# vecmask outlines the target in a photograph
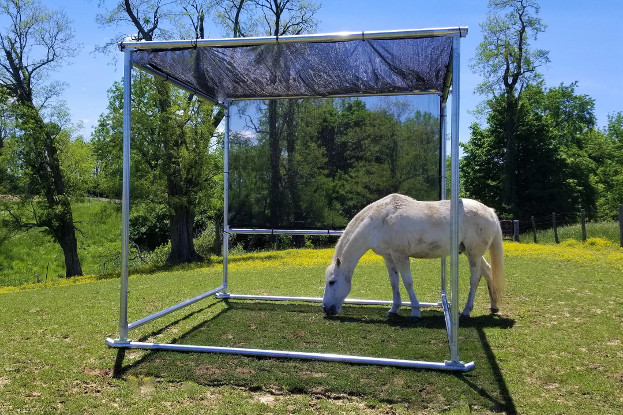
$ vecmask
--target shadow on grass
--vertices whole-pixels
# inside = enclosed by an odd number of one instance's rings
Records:
[[[283,390],[289,392],[332,396],[348,394],[391,403],[405,403],[411,408],[449,408],[458,405],[516,414],[516,409],[497,359],[486,335],[487,331],[512,329],[513,319],[483,314],[461,323],[460,346],[461,360],[477,362],[475,371],[459,374],[424,370],[291,359],[260,358],[237,355],[151,351],[138,361],[123,367],[123,351],[119,351],[115,376],[149,376],[177,382],[190,381],[206,385],[234,385],[262,391]],[[328,318],[320,311],[320,305],[282,302],[229,301],[225,309],[190,329],[170,343],[330,353],[435,361],[445,361],[449,355],[443,312],[436,310],[423,310],[421,322],[416,323],[406,316],[387,318],[385,307],[348,305],[340,316]],[[152,333],[144,338],[157,336],[167,331],[168,326]],[[179,322],[205,311],[207,307],[182,318]]]

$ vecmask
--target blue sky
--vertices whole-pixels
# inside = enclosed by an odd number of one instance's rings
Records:
[[[607,115],[623,110],[623,37],[619,28],[623,10],[623,0],[609,0],[583,1],[577,0],[541,0],[540,16],[547,28],[533,45],[550,51],[551,63],[541,69],[548,87],[552,87],[578,81],[577,93],[588,95],[595,100],[595,112],[600,128],[607,124]],[[462,142],[470,138],[468,126],[475,120],[470,113],[484,97],[472,93],[480,80],[467,66],[481,40],[480,25],[487,13],[487,0],[324,0],[317,16],[320,22],[318,32],[393,30],[438,27],[469,26],[469,35],[461,41],[461,98],[460,133]],[[83,135],[88,138],[101,113],[106,111],[108,90],[114,81],[120,80],[122,75],[122,53],[104,55],[94,52],[95,45],[102,45],[119,30],[99,28],[95,22],[98,0],[74,0],[69,7],[66,0],[43,0],[49,7],[64,9],[74,26],[77,43],[81,43],[79,55],[70,64],[56,74],[56,78],[68,84],[63,96],[69,107],[74,122],[84,122]],[[211,38],[222,37],[222,30],[213,25],[207,29]]]

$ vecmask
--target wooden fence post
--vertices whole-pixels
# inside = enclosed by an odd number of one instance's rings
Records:
[[[513,220],[513,228],[514,238],[515,242],[520,242],[519,233],[519,220]]]
[[[555,243],[557,244],[559,243],[558,232],[557,233],[556,219],[556,215],[554,211],[552,214],[553,229],[554,231]]]
[[[582,238],[582,242],[586,242],[587,237],[586,230],[585,211],[583,208],[581,211],[581,226]]]
[[[537,242],[536,225],[534,216],[531,216],[532,229],[533,233],[533,238],[535,245]]]

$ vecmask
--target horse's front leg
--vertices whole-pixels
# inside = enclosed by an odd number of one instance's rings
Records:
[[[410,268],[409,260],[409,256],[397,255],[392,255],[392,258],[397,267],[399,272],[402,277],[403,284],[407,291],[410,298],[411,306],[411,318],[415,320],[420,320],[421,317],[420,312],[420,306],[416,296],[414,292],[413,281]]]
[[[384,256],[384,258],[389,275],[389,278],[392,289],[393,297],[392,307],[388,312],[388,314],[393,315],[398,314],[402,303],[399,287],[399,276],[398,269],[396,265],[393,261],[390,256]]]
[[[475,296],[476,292],[481,276],[481,257],[474,259],[469,257],[470,275],[470,289],[466,303],[464,309],[461,313],[460,317],[465,318],[469,317],[474,305]]]

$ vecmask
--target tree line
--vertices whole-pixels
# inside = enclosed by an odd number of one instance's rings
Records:
[[[502,218],[525,219],[534,211],[574,211],[582,207],[599,219],[610,218],[623,200],[623,113],[610,115],[606,129],[596,129],[593,98],[576,93],[577,83],[548,87],[537,69],[549,61],[548,53],[531,44],[545,28],[538,15],[538,3],[533,0],[490,0],[488,14],[482,24],[483,38],[471,67],[485,79],[477,91],[484,95],[479,122],[471,125],[471,137],[463,146],[461,196],[478,199],[495,208]],[[249,104],[246,109],[258,115],[251,134],[234,134],[231,141],[230,201],[232,225],[281,228],[341,228],[362,206],[388,193],[402,192],[422,200],[439,199],[439,117],[410,108],[402,100],[385,100],[372,104],[360,99],[296,99]],[[73,29],[62,11],[48,10],[41,1],[0,0],[0,5],[9,22],[0,29],[0,191],[0,204],[2,227],[0,243],[19,231],[40,227],[63,248],[67,276],[82,274],[75,233],[80,231],[72,217],[71,202],[88,194],[115,199],[121,194],[122,82],[115,83],[109,90],[109,107],[101,116],[89,142],[80,137],[61,98],[61,86],[47,81],[52,73],[73,58]],[[224,116],[223,109],[135,70],[132,81],[131,239],[148,250],[170,242],[169,263],[201,260],[192,240],[202,228],[222,229],[222,136],[218,128]],[[229,37],[313,33],[319,4],[302,0],[229,0],[217,1],[103,0],[99,2],[98,24],[134,34],[132,40],[204,37],[210,20]],[[110,39],[102,51],[116,46],[126,35]],[[217,253],[221,243],[217,236],[214,249]]]
[[[471,64],[473,70],[482,75],[484,80],[476,90],[486,97],[480,107],[483,122],[471,125],[471,139],[462,146],[465,155],[461,161],[462,184],[464,195],[478,199],[495,208],[501,217],[526,221],[533,212],[570,212],[584,209],[598,219],[611,219],[617,216],[619,204],[623,202],[623,192],[621,168],[623,160],[623,113],[610,114],[606,129],[596,129],[595,104],[591,97],[576,93],[577,82],[548,88],[538,68],[550,61],[548,52],[535,47],[532,43],[545,29],[545,25],[538,16],[539,6],[535,0],[490,0],[489,14],[481,25],[483,39]]]

